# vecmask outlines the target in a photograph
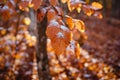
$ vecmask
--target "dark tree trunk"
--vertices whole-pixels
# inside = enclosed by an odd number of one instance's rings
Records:
[[[114,17],[120,19],[120,0],[112,0],[112,17]]]
[[[47,49],[46,51],[47,47],[47,39],[45,31],[46,31],[47,23],[47,18],[45,17],[42,22],[38,22],[37,25],[37,48],[36,46],[37,50],[36,56],[37,58],[38,72],[39,80],[51,80],[51,78],[49,72],[49,66],[48,62]]]

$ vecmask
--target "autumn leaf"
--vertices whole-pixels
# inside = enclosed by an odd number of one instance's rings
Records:
[[[66,23],[70,29],[71,31],[74,27],[74,23],[72,17],[71,17],[67,15],[65,16],[66,18]]]
[[[83,7],[83,11],[87,16],[91,16],[94,12],[95,11],[91,8],[90,4],[89,6],[87,5],[88,6],[84,5]]]
[[[100,9],[104,8],[103,7],[100,3],[96,2],[92,2],[92,4],[91,4],[94,8],[95,10]]]
[[[41,5],[43,0],[32,0],[31,4],[35,5],[33,7],[36,11],[39,7],[40,8]]]
[[[64,53],[68,44],[69,44],[69,42],[71,39],[71,34],[69,30],[69,29],[62,25],[58,25],[60,24],[54,22],[53,23],[50,23],[47,28],[46,33],[49,39],[50,38],[51,39],[51,43],[53,48],[57,55]],[[54,23],[55,23],[56,24],[52,24]]]
[[[75,28],[79,30],[80,32],[84,32],[85,31],[85,27],[84,22],[80,20],[74,19]]]
[[[56,10],[58,15],[63,17],[64,14],[62,9],[60,7],[56,6],[54,7]]]
[[[28,11],[28,7],[29,1],[22,1],[20,2],[19,2],[18,6],[20,10],[22,10],[25,11],[23,10]]]
[[[56,14],[57,15],[54,9],[50,9],[47,13],[47,18],[48,22],[56,18]]]
[[[49,0],[50,4],[53,6],[59,5],[58,4],[58,0]]]

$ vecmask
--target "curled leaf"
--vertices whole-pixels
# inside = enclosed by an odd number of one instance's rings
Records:
[[[84,5],[83,7],[83,11],[87,16],[91,16],[94,12],[94,11],[89,4],[89,6]]]
[[[80,20],[74,19],[75,27],[77,29],[81,32],[84,32],[85,31],[85,27],[84,22]]]
[[[66,18],[66,23],[70,29],[71,31],[74,27],[74,23],[72,17],[71,17],[67,15],[65,16]]]

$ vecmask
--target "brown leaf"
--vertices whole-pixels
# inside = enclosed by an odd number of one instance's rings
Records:
[[[40,8],[41,5],[43,0],[32,0],[32,4],[35,5],[33,7],[36,11],[39,7]]]
[[[56,18],[56,14],[57,15],[54,9],[50,9],[47,13],[47,18],[48,22]]]
[[[50,23],[47,28],[46,33],[49,39],[50,38],[51,39],[51,43],[53,48],[57,55],[64,53],[68,44],[69,44],[69,42],[71,39],[71,34],[69,30],[69,29],[62,25],[58,25],[56,22],[56,24]]]
[[[53,6],[59,5],[58,4],[58,0],[49,0],[50,4]]]

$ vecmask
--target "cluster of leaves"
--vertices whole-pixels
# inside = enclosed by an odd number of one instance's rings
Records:
[[[75,32],[84,32],[85,30],[85,26],[83,21],[82,20],[74,19],[68,15],[64,15],[64,14],[62,10],[59,6],[59,4],[58,0],[48,0],[49,4],[44,2],[43,0],[8,0],[0,9],[0,38],[0,62],[3,64],[0,64],[0,70],[6,70],[6,66],[9,69],[5,72],[8,73],[6,78],[6,76],[2,77],[4,74],[0,75],[1,79],[9,79],[12,75],[16,75],[16,77],[14,76],[11,78],[14,80],[17,78],[24,78],[28,79],[29,80],[33,78],[29,77],[32,75],[33,59],[34,59],[35,49],[36,37],[34,36],[29,33],[28,29],[31,23],[31,20],[28,14],[29,13],[31,8],[38,12],[36,17],[37,17],[38,22],[40,22],[44,20],[44,18],[48,18],[46,24],[48,24],[46,32],[46,34],[48,37],[48,46],[47,50],[48,50],[49,63],[50,67],[49,67],[51,76],[52,75],[52,80],[67,80],[74,79],[78,80],[82,77],[80,71],[83,67],[82,60],[84,60],[85,59],[81,59],[80,50],[79,44],[75,41],[76,37]],[[71,12],[75,9],[79,12],[82,10],[89,16],[93,15],[101,18],[101,14],[96,11],[101,10],[102,6],[101,5],[95,2],[91,5],[87,5],[85,2],[78,0],[61,0],[61,2],[66,3],[67,3],[69,11]],[[20,77],[22,76],[20,75],[26,75],[24,76]],[[28,77],[26,78],[26,76],[30,76]]]
[[[24,79],[24,78],[28,79],[32,79],[31,75],[33,74],[32,71],[33,66],[33,62],[35,51],[36,37],[31,35],[30,34],[28,30],[29,26],[31,22],[30,18],[29,17],[28,13],[24,12],[19,9],[20,5],[19,4],[23,1],[15,0],[7,0],[0,9],[0,64],[0,80],[9,80]]]

